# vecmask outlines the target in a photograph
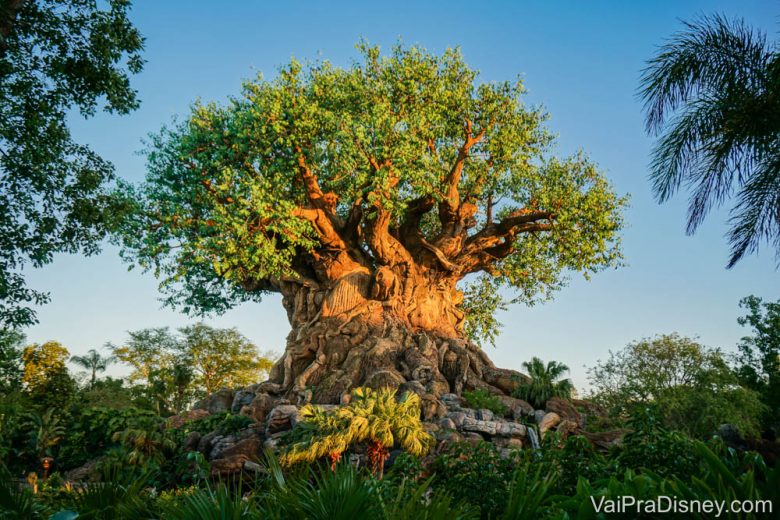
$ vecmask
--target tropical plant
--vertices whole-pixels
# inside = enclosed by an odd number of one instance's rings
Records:
[[[51,449],[61,442],[66,430],[59,415],[55,415],[56,409],[50,408],[42,414],[33,413],[29,415],[28,427],[30,431],[30,441],[36,456],[40,459],[46,456],[52,456]]]
[[[357,388],[352,391],[350,403],[334,411],[325,411],[315,405],[307,405],[301,409],[298,435],[304,439],[291,444],[281,459],[286,465],[304,461],[314,461],[326,456],[330,458],[333,469],[348,446],[358,443],[366,443],[373,475],[382,478],[385,461],[391,448],[397,443],[402,450],[418,456],[426,455],[434,440],[423,428],[420,418],[420,403],[418,394],[407,393],[396,399],[396,390],[387,389],[373,390],[369,388]]]
[[[504,416],[508,410],[498,397],[483,389],[477,389],[473,391],[464,391],[463,396],[465,399],[468,406],[477,409],[487,409],[498,415]]]
[[[514,396],[526,401],[536,408],[543,408],[548,400],[553,397],[571,398],[574,388],[572,382],[568,379],[559,379],[570,370],[565,364],[550,360],[546,365],[539,357],[533,357],[530,362],[523,362],[523,366],[527,372],[530,379],[520,381],[513,393]]]
[[[716,15],[685,24],[685,30],[671,38],[649,62],[641,80],[648,132],[661,136],[653,152],[651,175],[655,196],[662,202],[670,198],[684,185],[692,189],[688,213],[687,232],[693,234],[713,206],[719,206],[736,190],[736,204],[731,210],[729,238],[731,249],[728,267],[735,265],[745,254],[755,252],[763,241],[772,243],[780,256],[780,146],[780,53],[777,46],[768,43],[764,34],[751,28],[741,19],[731,21]]]
[[[185,493],[173,500],[166,501],[161,503],[161,519],[166,520],[241,520],[249,518],[262,518],[254,501],[244,499],[241,494],[233,491],[225,485],[220,485],[215,488],[196,489],[189,493]]]
[[[0,394],[7,394],[21,389],[22,371],[21,365],[22,361],[22,349],[26,338],[24,334],[16,330],[0,328]]]
[[[171,439],[166,431],[158,428],[150,429],[135,429],[131,428],[123,431],[117,432],[112,436],[112,440],[119,443],[128,449],[127,458],[127,463],[132,466],[142,466],[151,462],[158,463],[162,462],[165,458],[166,453],[170,453],[176,446],[175,442]]]
[[[94,349],[90,349],[85,356],[73,356],[70,358],[70,362],[80,367],[90,371],[90,387],[94,387],[97,377],[97,372],[104,372],[110,364],[115,363],[117,359],[115,356],[104,357]]]
[[[17,485],[19,484],[13,481],[10,474],[4,465],[0,464],[0,519],[5,520],[33,519],[44,518],[49,511],[45,505],[36,500],[34,495],[29,488]]]
[[[67,509],[60,512],[62,518],[84,520],[104,520],[152,518],[152,502],[145,491],[146,484],[150,479],[149,472],[144,472],[125,479],[119,472],[109,470],[103,474],[100,482],[85,482],[67,495]],[[68,511],[71,515],[67,516]]]

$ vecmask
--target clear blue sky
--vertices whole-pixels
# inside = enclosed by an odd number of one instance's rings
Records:
[[[771,250],[745,260],[732,270],[726,270],[725,212],[712,214],[695,237],[684,236],[685,196],[659,207],[652,199],[646,177],[651,141],[643,132],[641,107],[635,95],[640,70],[662,40],[681,28],[680,20],[714,12],[741,16],[777,40],[780,27],[780,3],[774,1],[530,2],[285,2],[136,0],[132,18],[146,38],[146,68],[134,81],[142,102],[141,109],[129,116],[73,120],[75,136],[115,164],[119,176],[139,182],[145,174],[141,140],[177,114],[184,115],[193,100],[220,101],[239,92],[241,81],[260,72],[269,77],[292,56],[302,59],[326,58],[338,65],[347,65],[356,54],[354,46],[361,37],[387,48],[399,39],[437,52],[459,44],[469,65],[482,71],[482,80],[525,79],[530,104],[543,104],[551,115],[550,126],[559,136],[559,153],[567,154],[582,148],[602,167],[619,192],[632,195],[623,240],[628,267],[596,275],[589,283],[578,277],[550,303],[532,308],[516,306],[500,316],[505,326],[495,349],[486,347],[497,365],[519,369],[522,362],[535,355],[568,363],[577,386],[586,384],[585,367],[634,339],[672,331],[698,337],[706,344],[731,350],[744,331],[736,324],[738,299],[751,293],[773,301],[780,298],[780,285]],[[127,330],[166,325],[181,326],[193,320],[160,306],[155,278],[127,269],[113,247],[94,257],[59,256],[51,266],[26,272],[31,286],[51,292],[53,302],[39,310],[40,324],[27,330],[29,341],[61,340],[75,355],[108,342],[122,342]],[[206,322],[219,326],[235,326],[261,348],[282,351],[289,327],[278,297],[270,297],[260,304],[248,304]]]

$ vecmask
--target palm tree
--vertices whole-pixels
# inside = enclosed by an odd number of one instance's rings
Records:
[[[44,457],[52,455],[51,449],[58,444],[65,434],[65,428],[62,423],[60,417],[54,414],[54,408],[49,408],[42,414],[30,414],[28,423],[28,427],[30,432],[30,439],[35,451],[36,456],[40,459]]]
[[[116,362],[116,357],[114,356],[104,357],[94,349],[90,349],[85,356],[72,356],[70,362],[92,372],[91,375],[90,386],[94,386],[96,380],[97,372],[104,372],[109,365]]]
[[[401,449],[418,456],[426,455],[433,443],[433,439],[423,428],[420,418],[420,403],[418,394],[407,393],[397,399],[395,390],[383,389],[376,391],[369,388],[353,389],[350,403],[333,412],[325,411],[313,405],[308,405],[301,409],[300,435],[305,439],[292,444],[281,459],[286,465],[306,460],[310,462],[328,456],[334,469],[343,452],[355,443],[366,443],[370,465],[375,476],[382,478],[384,463],[392,447],[397,443]]]
[[[720,205],[736,191],[736,202],[730,213],[728,237],[731,249],[728,267],[735,265],[745,254],[755,252],[764,240],[773,243],[780,261],[780,52],[777,45],[768,45],[765,35],[752,29],[742,20],[728,21],[719,15],[684,24],[687,28],[663,45],[644,71],[641,80],[648,133],[661,136],[653,151],[651,173],[654,194],[660,202],[666,201],[683,186],[691,190],[687,227],[688,234],[694,233],[712,207]]]
[[[533,357],[530,362],[523,362],[523,366],[526,370],[530,378],[529,382],[520,384],[515,391],[515,396],[528,402],[537,409],[543,407],[548,400],[553,397],[571,398],[574,388],[572,382],[568,379],[558,380],[570,370],[565,364],[551,361],[546,364],[538,357]]]

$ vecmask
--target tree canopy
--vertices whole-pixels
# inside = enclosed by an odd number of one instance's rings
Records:
[[[73,140],[66,120],[71,111],[89,118],[99,108],[122,115],[138,107],[138,99],[129,82],[129,76],[141,71],[143,39],[128,18],[129,0],[111,0],[99,3],[93,0],[5,0],[0,3],[0,326],[24,326],[35,322],[35,312],[29,305],[47,302],[47,294],[26,286],[21,270],[27,265],[38,267],[49,263],[57,252],[90,254],[96,252],[113,208],[105,186],[113,177],[113,167],[88,147]]]
[[[583,153],[561,159],[551,156],[552,135],[544,127],[545,112],[523,104],[523,82],[478,82],[478,73],[468,67],[457,49],[436,56],[418,47],[397,46],[383,57],[377,47],[360,44],[360,59],[343,69],[324,61],[303,65],[293,59],[271,81],[260,77],[244,84],[242,95],[223,105],[196,102],[187,118],[155,135],[149,145],[147,182],[140,187],[124,186],[125,199],[136,209],[120,231],[126,257],[161,277],[168,303],[193,312],[223,311],[238,302],[258,298],[263,292],[279,290],[280,281],[326,284],[355,269],[414,265],[429,275],[456,281],[476,272],[486,275],[495,286],[513,286],[521,301],[532,302],[562,286],[570,270],[588,274],[620,263],[619,233],[625,199],[617,196],[603,175]]]

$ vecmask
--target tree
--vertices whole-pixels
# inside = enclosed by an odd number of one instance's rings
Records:
[[[273,363],[267,352],[265,356],[260,355],[257,347],[235,329],[217,329],[201,323],[179,329],[182,339],[179,348],[182,357],[194,373],[197,384],[209,395],[222,388],[236,388],[246,386],[257,382],[267,375]]]
[[[299,433],[304,439],[291,444],[281,459],[286,464],[293,464],[302,461],[312,462],[326,456],[330,458],[332,470],[343,453],[353,444],[366,443],[372,472],[381,479],[390,448],[397,444],[404,450],[415,456],[425,456],[435,441],[425,430],[420,420],[420,399],[416,393],[407,393],[397,399],[395,391],[387,389],[373,390],[369,388],[359,388],[352,391],[350,403],[334,411],[326,411],[312,404],[302,407]]]
[[[161,277],[168,304],[196,314],[221,311],[271,292],[281,293],[292,329],[283,358],[277,363],[264,390],[334,402],[352,388],[413,379],[435,386],[435,394],[459,390],[465,382],[496,384],[505,378],[465,335],[463,282],[486,275],[494,287],[511,286],[525,303],[543,299],[565,284],[569,272],[593,273],[618,264],[623,198],[617,196],[597,167],[582,154],[560,160],[549,155],[552,138],[544,126],[545,113],[523,105],[521,82],[479,83],[456,49],[437,57],[418,47],[398,47],[382,58],[377,47],[360,46],[362,60],[343,70],[325,62],[304,67],[293,60],[271,82],[260,79],[244,84],[243,95],[224,106],[196,104],[187,120],[159,133],[149,144],[147,182],[140,187],[124,186],[125,200],[135,208],[117,231],[126,258]],[[404,354],[413,343],[422,350],[419,356]]]
[[[21,389],[22,369],[21,370],[22,356],[22,348],[26,339],[24,334],[16,330],[4,329],[0,329],[0,394],[7,394],[13,391]]]
[[[533,357],[530,362],[523,362],[523,366],[528,373],[530,380],[522,382],[515,391],[515,396],[526,401],[536,408],[543,408],[548,400],[553,397],[559,397],[570,399],[574,390],[571,380],[567,379],[559,380],[570,369],[565,364],[550,360],[546,365],[539,357]]]
[[[748,314],[737,319],[740,325],[750,327],[753,335],[743,337],[738,346],[739,351],[737,371],[742,383],[757,392],[766,408],[763,424],[766,427],[780,428],[778,421],[780,414],[780,302],[763,302],[759,297],[749,296],[741,300],[740,305]]]
[[[742,20],[729,21],[718,15],[685,24],[686,29],[669,40],[649,63],[642,76],[642,96],[645,102],[646,123],[649,133],[661,136],[653,152],[651,172],[654,193],[660,202],[666,201],[684,185],[691,189],[687,228],[689,234],[694,233],[712,207],[719,206],[736,191],[736,203],[731,210],[729,240],[732,249],[727,267],[732,267],[746,254],[756,252],[763,241],[773,243],[780,260],[780,115],[780,54],[776,45],[768,44],[765,35],[752,29]]]
[[[25,390],[30,396],[33,403],[38,407],[44,410],[48,408],[60,409],[68,403],[76,390],[76,384],[70,375],[65,364],[70,357],[67,349],[58,342],[54,341],[49,341],[42,344],[32,344],[25,347],[22,352],[22,361],[23,365],[22,382]]]
[[[739,385],[736,375],[730,368],[719,350],[706,348],[692,339],[673,334],[667,334],[634,342],[617,352],[611,352],[607,360],[599,363],[588,371],[593,393],[593,400],[602,405],[615,417],[625,419],[638,407],[654,404],[667,427],[696,436],[710,436],[722,423],[734,424],[747,434],[756,434],[762,406],[756,393]]]
[[[100,106],[109,112],[124,114],[138,107],[138,98],[129,83],[129,76],[141,71],[143,39],[128,19],[129,0],[109,0],[98,5],[95,0],[3,0],[0,4],[0,209],[0,303],[0,327],[29,325],[37,320],[30,304],[41,304],[49,300],[45,293],[27,287],[21,271],[26,264],[38,267],[51,262],[55,253],[96,253],[107,222],[115,211],[105,186],[113,177],[113,166],[84,145],[74,142],[67,124],[67,115],[73,111],[90,118]]]
[[[117,361],[115,356],[104,357],[95,350],[91,348],[85,356],[73,356],[70,358],[70,362],[90,371],[91,375],[90,382],[90,387],[94,387],[96,382],[97,372],[104,372],[110,364],[112,364]]]

